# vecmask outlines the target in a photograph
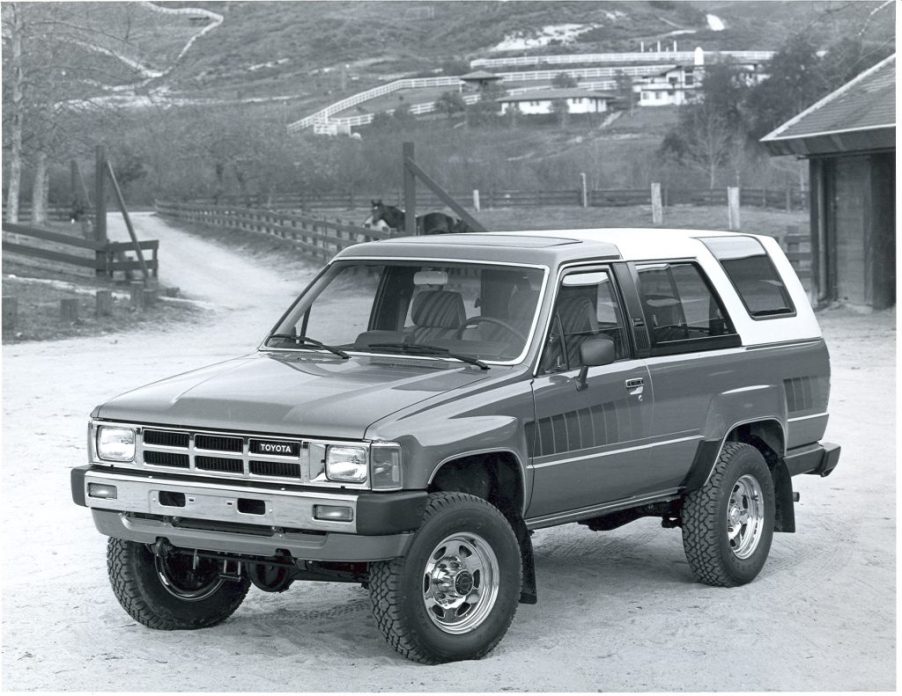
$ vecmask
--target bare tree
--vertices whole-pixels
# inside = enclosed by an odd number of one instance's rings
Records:
[[[710,188],[715,188],[717,168],[725,164],[734,153],[738,134],[729,122],[729,118],[710,102],[702,102],[682,109],[678,128],[669,133],[665,138],[661,149],[664,154],[673,158],[682,163],[698,168],[707,174]]]
[[[45,222],[48,197],[49,165],[58,157],[72,154],[82,137],[76,129],[69,127],[74,110],[110,109],[110,103],[91,101],[112,84],[122,84],[123,74],[111,74],[98,55],[137,71],[136,63],[121,55],[128,38],[110,34],[104,27],[103,16],[104,8],[96,8],[90,3],[4,3],[1,8],[4,49],[4,127],[9,157],[7,200],[7,219],[18,220],[23,165],[30,160],[34,177],[32,192],[32,217],[35,222]],[[130,7],[119,11],[131,12]],[[126,36],[130,26],[126,23]]]

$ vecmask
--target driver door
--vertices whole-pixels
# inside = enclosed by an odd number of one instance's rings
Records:
[[[531,443],[531,463],[534,475],[533,493],[527,515],[532,520],[544,517],[551,521],[565,512],[588,508],[634,495],[637,489],[637,478],[649,465],[649,451],[645,449],[650,435],[653,400],[648,370],[643,360],[635,359],[626,327],[620,292],[609,267],[594,267],[590,269],[573,269],[564,275],[558,288],[554,311],[533,387],[536,410],[536,420],[527,436]],[[612,364],[588,368],[586,389],[577,389],[581,363],[580,346],[590,336],[606,335],[614,341],[616,358]]]

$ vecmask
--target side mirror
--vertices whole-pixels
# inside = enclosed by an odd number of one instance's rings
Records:
[[[581,391],[587,388],[587,376],[588,368],[592,366],[601,366],[613,363],[616,358],[616,347],[614,342],[609,336],[599,335],[587,339],[580,345],[580,354],[582,366],[577,381],[577,390]]]

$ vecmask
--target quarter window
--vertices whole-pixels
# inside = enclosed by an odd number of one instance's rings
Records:
[[[758,240],[750,237],[731,237],[729,238],[707,238],[701,240],[718,260],[735,288],[751,317],[757,319],[795,314],[795,310],[783,281],[764,248]]]
[[[701,272],[694,264],[686,262],[673,262],[641,265],[637,266],[640,296],[652,343],[652,353],[662,354],[731,347],[740,343],[737,335],[717,296],[713,293]]]

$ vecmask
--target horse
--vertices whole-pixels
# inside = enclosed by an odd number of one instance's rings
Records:
[[[388,232],[391,228],[385,220],[381,219],[374,222],[372,214],[366,218],[362,224],[363,227],[377,230],[381,232]]]
[[[432,212],[416,217],[416,224],[417,234],[426,235],[469,231],[469,227],[462,221],[440,212]],[[404,229],[405,215],[403,210],[395,206],[387,206],[381,200],[371,200],[371,214],[369,218],[372,225],[383,222],[393,229]],[[459,229],[462,224],[463,229]]]
[[[395,206],[386,206],[381,199],[379,200],[371,200],[371,214],[370,216],[371,224],[376,224],[380,222],[385,222],[391,229],[403,229],[405,221],[404,211]]]

